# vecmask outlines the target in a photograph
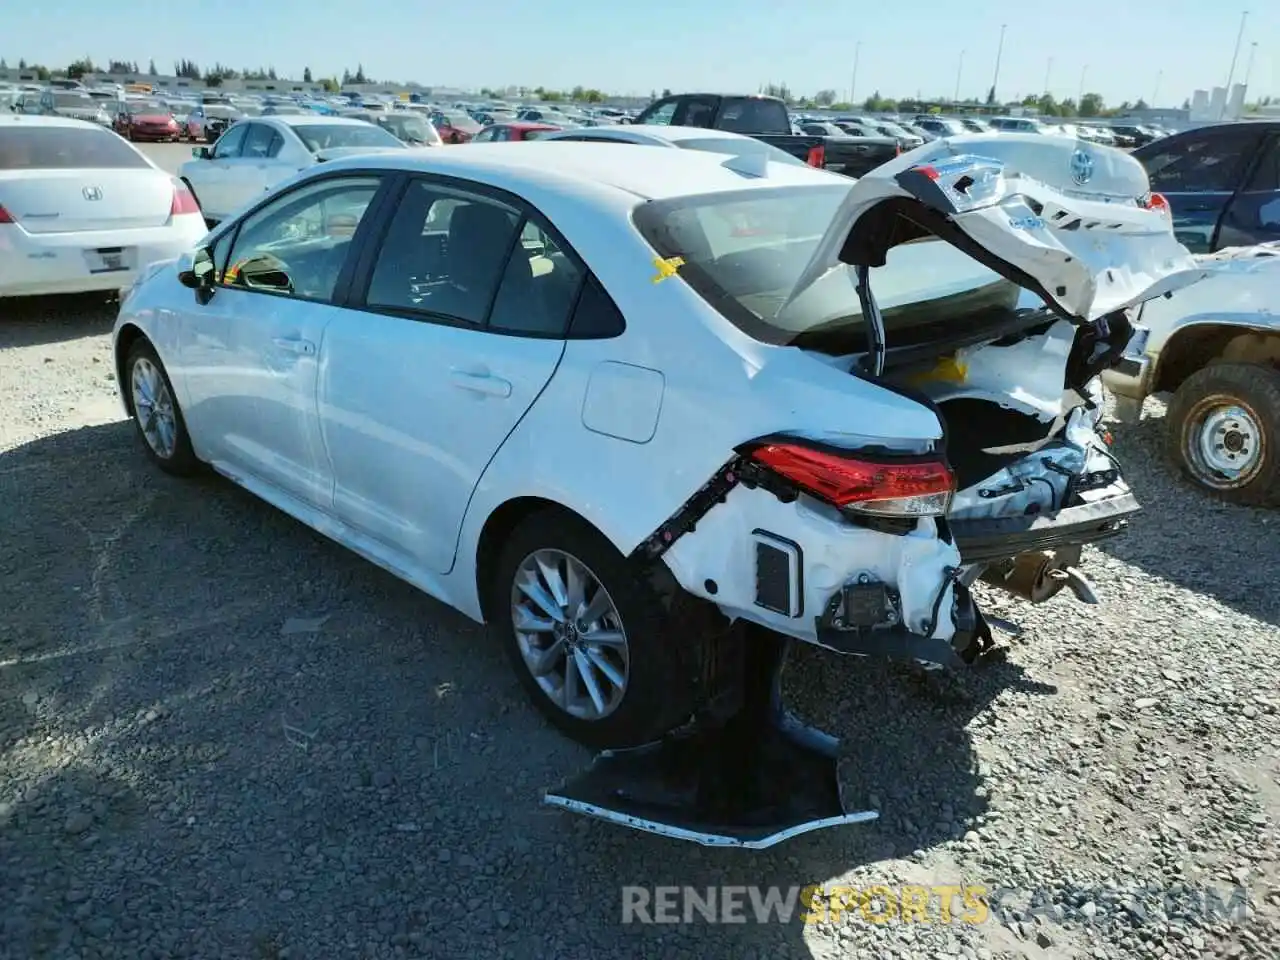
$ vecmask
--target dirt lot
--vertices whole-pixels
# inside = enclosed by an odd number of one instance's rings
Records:
[[[77,299],[0,305],[0,720],[0,957],[307,958],[429,956],[734,958],[1269,957],[1280,943],[1280,668],[1280,518],[1215,504],[1175,480],[1160,454],[1161,408],[1118,436],[1117,449],[1146,508],[1129,535],[1087,556],[1104,602],[1093,609],[1062,597],[1037,609],[988,595],[988,609],[1023,625],[1007,661],[937,683],[917,673],[814,653],[799,655],[787,681],[792,703],[844,739],[848,799],[883,811],[876,823],[806,836],[763,853],[706,850],[544,810],[539,793],[590,759],[539,721],[495,645],[476,626],[222,481],[175,481],[149,468],[117,403],[108,340],[114,305]],[[874,884],[982,884],[995,893],[987,922],[870,922],[859,909],[834,923],[622,925],[622,885],[824,885],[864,888]],[[161,146],[156,152],[173,169],[188,149]],[[1234,887],[1245,888],[1248,908],[1231,907]]]

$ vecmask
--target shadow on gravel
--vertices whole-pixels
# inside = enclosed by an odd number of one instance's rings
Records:
[[[883,814],[875,823],[812,834],[759,853],[699,848],[542,807],[541,791],[587,765],[590,756],[537,720],[500,650],[472,623],[219,479],[177,482],[148,466],[126,421],[46,437],[0,457],[0,729],[0,955],[147,957],[399,956],[805,958],[832,948],[803,921],[803,904],[785,921],[758,922],[748,899],[745,923],[623,924],[623,886],[779,886],[782,897],[864,866],[872,884],[904,878],[913,852],[960,838],[988,801],[968,728],[985,722],[993,699],[1053,693],[1002,661],[957,674],[936,674],[801,650],[786,675],[787,706],[843,740],[842,778],[850,808],[876,806]]]
[[[1115,438],[1115,450],[1128,480],[1143,507],[1127,533],[1097,546],[1108,555],[1143,569],[1149,574],[1207,596],[1240,613],[1264,622],[1280,625],[1280,592],[1275,589],[1276,571],[1280,564],[1280,511],[1231,505],[1216,499],[1185,481],[1165,451],[1165,418],[1148,417],[1135,424],[1109,424]],[[1222,616],[1206,605],[1202,610],[1186,610],[1187,619]]]
[[[0,298],[0,349],[24,347],[73,340],[109,332],[119,311],[119,300],[103,294],[85,294],[64,296],[8,298]]]

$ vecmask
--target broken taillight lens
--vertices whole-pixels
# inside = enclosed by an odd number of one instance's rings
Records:
[[[6,209],[0,204],[0,224],[4,224],[16,222]]]
[[[808,153],[806,163],[811,166],[821,168],[825,167],[825,147],[821,145],[811,147]]]
[[[941,516],[946,514],[955,490],[955,478],[949,466],[941,459],[886,460],[868,458],[819,450],[797,444],[779,443],[759,446],[751,454],[753,459],[793,482],[804,491],[843,510],[864,514],[889,517]]]

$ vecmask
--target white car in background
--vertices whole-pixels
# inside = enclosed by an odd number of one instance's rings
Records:
[[[361,120],[307,114],[251,118],[234,123],[211,147],[193,148],[193,159],[180,166],[179,175],[195,195],[206,220],[217,223],[262,195],[284,180],[313,165],[347,155],[406,150],[408,146],[384,128]]]
[[[0,114],[0,297],[112,291],[128,287],[148,263],[172,258],[193,248],[206,233],[205,223],[189,190],[121,137],[91,122],[55,117]]]
[[[707,128],[674,126],[610,124],[591,128],[574,128],[550,132],[539,132],[534,139],[541,141],[574,141],[629,144],[697,150],[727,155],[754,156],[767,161],[791,165],[808,166],[801,160],[770,144],[738,133]]]

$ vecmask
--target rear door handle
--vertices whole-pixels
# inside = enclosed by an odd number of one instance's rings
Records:
[[[512,392],[512,386],[510,382],[486,373],[476,373],[455,369],[450,372],[451,383],[458,388],[484,395],[505,398],[510,397]]]
[[[299,338],[282,338],[273,338],[273,344],[279,349],[288,352],[304,356],[309,356],[314,355],[316,351],[315,344],[310,341]]]

